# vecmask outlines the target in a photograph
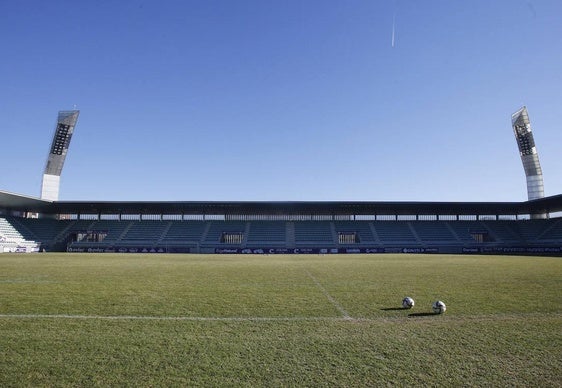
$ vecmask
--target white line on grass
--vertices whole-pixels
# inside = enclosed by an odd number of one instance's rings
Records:
[[[184,316],[133,316],[129,315],[117,316],[91,315],[55,314],[0,314],[0,319],[56,319],[79,320],[111,320],[115,321],[122,320],[156,321],[180,321],[211,322],[215,321],[224,322],[328,322],[347,322],[351,321],[356,322],[376,323],[391,322],[402,322],[406,319],[411,322],[438,322],[442,320],[460,322],[508,321],[512,320],[531,319],[562,319],[562,313],[553,312],[551,313],[540,313],[533,312],[529,313],[502,313],[486,315],[466,315],[454,316],[443,314],[429,314],[422,316],[413,316],[407,315],[382,317],[374,317],[352,318],[348,315],[343,317],[206,317]]]
[[[133,316],[129,315],[117,316],[89,315],[54,314],[0,314],[0,318],[25,319],[47,319],[92,320],[149,320],[172,321],[202,321],[251,322],[270,321],[274,322],[293,321],[343,321],[349,319],[340,317],[201,317],[179,316]]]
[[[526,319],[562,319],[562,313],[558,312],[550,312],[544,313],[533,312],[529,313],[501,313],[486,315],[465,315],[453,316],[445,314],[432,314],[428,313],[421,316],[415,316],[410,314],[406,315],[382,317],[374,317],[352,318],[349,315],[341,317],[200,317],[176,316],[132,315],[97,315],[51,314],[0,314],[0,319],[45,319],[92,320],[125,321],[129,320],[146,321],[169,321],[214,322],[347,322],[351,321],[356,322],[404,322],[404,319],[415,321],[431,322],[433,319],[444,320],[451,322],[467,322],[474,321],[478,322],[491,321],[504,321]]]
[[[305,270],[307,274],[312,280],[315,284],[322,292],[326,297],[341,314],[344,319],[352,319],[350,315],[347,312],[342,306],[342,305],[335,300],[320,283],[308,270]]]

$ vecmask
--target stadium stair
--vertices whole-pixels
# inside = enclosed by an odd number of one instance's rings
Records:
[[[295,226],[294,222],[286,222],[286,239],[287,237],[286,247],[291,249],[295,248],[296,244],[295,233]]]

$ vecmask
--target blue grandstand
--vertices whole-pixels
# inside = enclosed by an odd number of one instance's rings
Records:
[[[110,202],[52,202],[0,192],[0,247],[4,251],[141,252],[231,253],[382,253],[388,252],[453,253],[525,253],[558,255],[562,250],[562,217],[532,218],[533,214],[551,214],[562,212],[562,195],[518,203],[483,203],[331,202],[272,203],[268,202],[149,202],[114,203]],[[38,214],[42,217],[28,217]]]

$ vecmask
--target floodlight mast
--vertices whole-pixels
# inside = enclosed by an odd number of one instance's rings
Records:
[[[512,115],[512,125],[526,177],[528,198],[530,200],[538,199],[544,197],[544,186],[542,170],[540,165],[538,153],[535,144],[528,114],[527,108],[524,106]],[[533,214],[530,218],[537,219],[547,218],[547,214]]]
[[[41,195],[42,199],[53,201],[57,201],[59,196],[60,178],[71,139],[79,114],[79,110],[73,110],[69,111],[59,111],[57,123],[46,165],[43,176]]]

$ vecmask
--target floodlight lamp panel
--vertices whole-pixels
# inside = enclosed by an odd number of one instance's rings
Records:
[[[535,144],[532,132],[529,118],[528,113],[526,107],[523,107],[512,115],[512,125],[514,133],[518,146],[521,156],[532,155],[537,153]]]
[[[56,155],[62,155],[68,149],[72,135],[71,128],[72,128],[69,124],[58,123],[52,145],[51,150],[51,154]]]
[[[544,186],[542,172],[536,147],[527,110],[525,105],[516,112],[511,117],[512,126],[526,177],[528,197],[531,200],[544,197]]]
[[[519,149],[521,156],[531,155],[537,153],[535,144],[534,139],[532,135],[517,135],[516,139],[518,144]]]
[[[51,145],[44,173],[51,175],[61,175],[65,160],[76,123],[79,115],[79,111],[76,110],[72,111],[59,111],[57,123]]]

